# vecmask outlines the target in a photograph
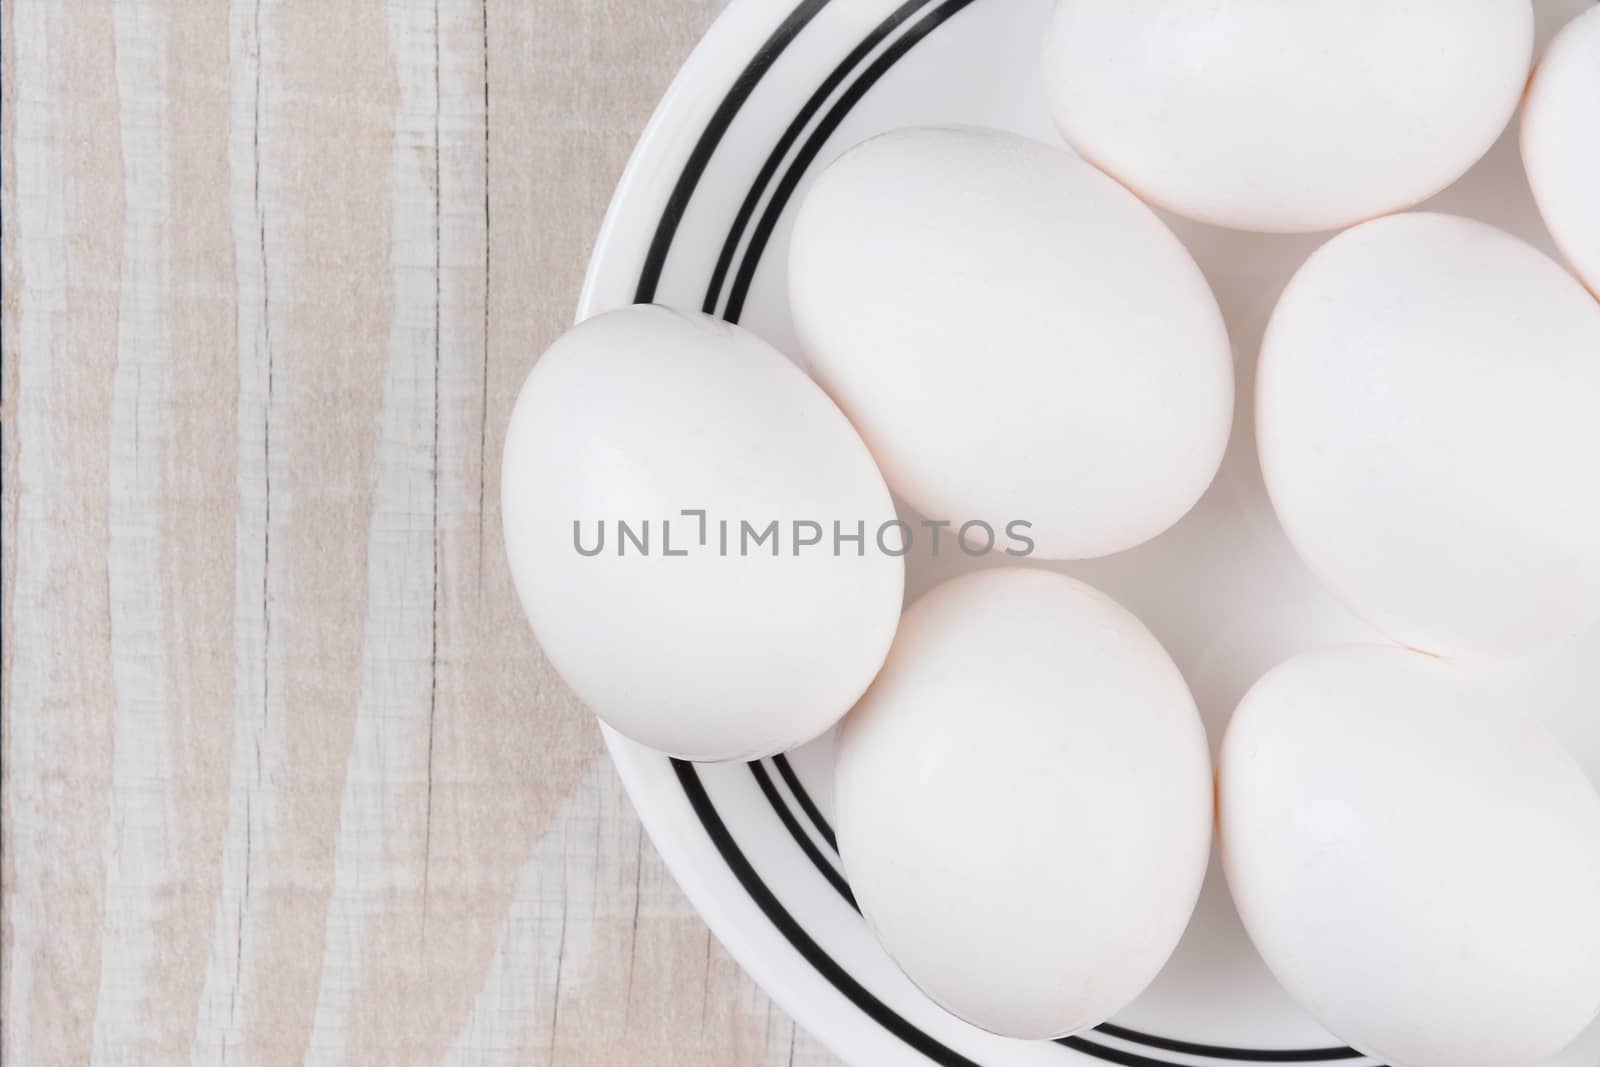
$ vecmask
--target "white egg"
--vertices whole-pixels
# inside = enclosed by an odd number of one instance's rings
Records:
[[[1055,121],[1070,145],[1153,204],[1202,221],[1251,231],[1304,232],[1335,228],[1416,204],[1452,183],[1486,152],[1515,113],[1531,62],[1535,20],[1529,0],[1126,0],[1059,0],[1046,47],[1044,75]]]
[[[1212,779],[1205,735],[1185,681],[1158,642],[1133,615],[1099,591],[1061,575],[1040,570],[1002,569],[978,572],[938,586],[909,608],[882,674],[840,731],[835,777],[839,843],[846,871],[868,923],[909,978],[946,1010],[986,1030],[1017,1038],[1054,1038],[1099,1024],[1143,991],[1172,953],[1192,913],[1206,866],[1212,830]]]
[[[516,403],[503,455],[502,502],[508,557],[524,609],[550,662],[583,701],[618,732],[667,753],[694,760],[753,759],[804,743],[832,726],[865,690],[885,657],[897,624],[903,595],[903,546],[889,492],[859,437],[836,406],[796,367],[756,335],[706,316],[638,305],[586,320],[556,342],[535,365]]]
[[[1340,1039],[1394,1067],[1529,1067],[1564,1048],[1600,1010],[1600,798],[1571,757],[1542,726],[1499,705],[1439,661],[1395,648],[1362,647],[1307,654],[1273,669],[1244,697],[1225,736],[1218,773],[1219,829],[1225,871],[1241,917],[1262,958],[1287,990]]]
[[[1522,151],[1528,177],[1541,213],[1558,246],[1593,293],[1600,297],[1600,7],[1594,7],[1568,24],[1555,39],[1540,63],[1528,91],[1522,123]]]
[[[1188,511],[1216,474],[1230,429],[1233,398],[1231,352],[1223,320],[1205,279],[1185,249],[1157,217],[1113,181],[1057,148],[992,130],[938,128],[897,131],[863,143],[836,162],[816,181],[797,218],[791,247],[790,290],[795,325],[816,376],[862,431],[892,488],[931,520],[1031,523],[1039,556],[1089,558],[1134,546],[1164,531]]]
[[[1600,307],[1564,269],[1521,241],[1475,220],[1408,213],[1359,226],[1323,245],[1293,278],[1275,311],[1264,339],[1257,385],[1258,447],[1269,494],[1290,539],[1308,564],[1368,620],[1401,643],[1440,654],[1520,652],[1564,637],[1600,617]]]

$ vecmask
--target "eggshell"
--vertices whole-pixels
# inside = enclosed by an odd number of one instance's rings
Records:
[[[1291,281],[1271,319],[1262,350],[1257,387],[1258,446],[1267,488],[1288,536],[1307,562],[1361,614],[1399,642],[1440,654],[1520,652],[1562,638],[1600,617],[1600,307],[1565,270],[1528,245],[1480,222],[1442,215],[1406,214],[1363,225],[1332,240],[1315,253]]]
[[[1339,1038],[1392,1067],[1530,1067],[1568,1045],[1600,1010],[1600,799],[1575,762],[1541,725],[1498,704],[1437,660],[1394,648],[1362,647],[1320,652],[1290,660],[1262,678],[1239,705],[1225,739],[1219,767],[1219,828],[1224,870],[1249,936],[1284,987]]]
[[[1054,558],[1098,557],[1155,537],[1185,514],[1212,481],[1227,442],[1233,401],[1231,352],[1223,320],[1208,285],[1186,250],[1156,216],[1108,178],[1059,149],[1006,133],[966,128],[900,130],[861,144],[827,169],[806,197],[795,224],[789,267],[793,319],[815,375],[859,427],[894,490],[930,519],[985,520],[998,530],[1013,521],[1031,522],[1038,555]]]
[[[1491,147],[1516,110],[1533,56],[1534,16],[1529,0],[1208,0],[1060,0],[1045,47],[1046,85],[1055,121],[1070,145],[1152,203],[1202,221],[1246,230],[1304,232],[1335,228],[1416,204],[1454,182]]]
[[[752,333],[706,316],[641,305],[588,319],[556,342],[537,363],[516,401],[503,459],[502,500],[508,558],[521,601],[547,657],[573,690],[606,722],[632,740],[692,760],[752,759],[803,743],[831,727],[864,691],[888,652],[903,596],[903,560],[879,547],[878,532],[896,517],[888,491],[859,437],[836,406],[786,358]],[[741,525],[746,520],[758,534],[776,520],[781,528],[747,553]],[[819,523],[823,543],[803,548],[813,531],[792,532],[795,521]],[[834,541],[834,522],[846,536],[864,530],[863,544]],[[639,552],[636,538],[648,519],[650,552]],[[608,537],[598,555],[579,554],[595,547],[602,520]],[[902,545],[892,527],[884,543],[893,551]],[[617,521],[629,522],[633,540],[622,537]]]
[[[908,610],[883,673],[840,731],[835,777],[839,843],[847,875],[869,924],[906,974],[939,1005],[980,1027],[1019,1039],[1055,1037],[1099,1024],[1141,992],[1168,959],[1189,920],[1206,867],[1212,828],[1211,770],[1205,735],[1185,682],[1158,642],[1134,616],[1099,591],[1061,575],[1038,570],[1002,569],[973,573],[936,587]]]
[[[1600,7],[1594,7],[1568,24],[1548,48],[1529,87],[1522,122],[1522,151],[1528,177],[1543,218],[1561,250],[1594,294],[1600,295]]]

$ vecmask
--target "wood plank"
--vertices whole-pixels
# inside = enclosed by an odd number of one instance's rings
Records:
[[[567,326],[593,237],[625,158],[668,80],[721,3],[716,0],[346,3],[318,0],[7,0],[3,5],[3,371],[0,404],[3,751],[0,1059],[25,1064],[762,1064],[835,1062],[773,1005],[714,941],[646,840],[585,712],[542,660],[514,601],[500,537],[498,458],[514,394],[538,353]]]

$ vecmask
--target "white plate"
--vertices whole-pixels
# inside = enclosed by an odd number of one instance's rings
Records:
[[[619,186],[591,264],[579,316],[642,300],[713,311],[747,325],[798,357],[784,297],[786,243],[794,206],[820,168],[852,144],[889,128],[928,123],[971,123],[1006,128],[1055,142],[1038,86],[1038,50],[1050,0],[736,0],[692,55],[654,116]],[[1193,924],[1174,958],[1150,989],[1111,1024],[1055,1044],[1005,1040],[963,1024],[927,1001],[876,946],[852,905],[831,834],[831,739],[751,765],[680,765],[607,732],[612,755],[654,843],[720,940],[782,1006],[845,1059],[862,1066],[1079,1064],[1369,1063],[1328,1035],[1284,994],[1247,943],[1214,865]],[[1256,463],[1250,414],[1255,352],[1266,317],[1288,276],[1322,238],[1244,235],[1175,223],[1211,280],[1230,322],[1239,370],[1239,413],[1226,462],[1215,484],[1190,516],[1157,541],[1112,558],[1062,566],[1115,595],[1144,619],[1171,652],[1195,691],[1214,744],[1237,698],[1268,667],[1301,649],[1375,635],[1334,601],[1294,558],[1269,511]],[[1570,740],[1592,774],[1600,770],[1600,633],[1537,660],[1482,668],[1489,683],[1511,688]],[[1551,249],[1523,181],[1513,137],[1508,136],[1472,174],[1430,206],[1484,218]],[[974,562],[950,553],[909,560],[908,596]],[[1548,0],[1540,11],[1546,35],[1588,0]],[[1559,1063],[1595,1063],[1600,1035],[1592,1033]]]

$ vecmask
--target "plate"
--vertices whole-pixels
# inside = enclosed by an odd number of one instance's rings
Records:
[[[579,318],[636,301],[703,309],[758,331],[803,366],[784,299],[787,239],[796,204],[821,168],[851,145],[884,130],[918,124],[973,124],[1004,128],[1058,144],[1039,89],[1039,49],[1050,0],[735,0],[694,52],[655,113],[624,175],[603,226],[580,301]],[[1020,1042],[985,1033],[948,1015],[921,995],[874,942],[854,906],[831,829],[831,736],[775,759],[744,765],[694,765],[673,761],[607,731],[609,751],[653,841],[718,938],[782,1007],[844,1059],[865,1067],[1127,1065],[1371,1063],[1320,1028],[1273,980],[1245,938],[1214,861],[1194,921],[1173,958],[1151,987],[1111,1023],[1059,1042]],[[1248,235],[1168,219],[1212,281],[1234,337],[1239,394],[1233,437],[1219,477],[1194,511],[1172,530],[1142,547],[1105,559],[1056,566],[1105,590],[1141,615],[1191,682],[1214,746],[1238,697],[1268,668],[1299,651],[1334,643],[1381,639],[1325,592],[1294,556],[1270,512],[1256,461],[1250,415],[1255,353],[1267,316],[1289,275],[1325,237]],[[1600,762],[1600,632],[1538,657],[1472,668],[1558,729],[1595,777]],[[1468,176],[1427,206],[1486,219],[1553,252],[1522,177],[1513,130]],[[908,558],[908,598],[982,560],[925,552]],[[1539,6],[1544,38],[1588,0],[1548,0]],[[1558,1063],[1596,1063],[1600,1035],[1591,1032]]]

